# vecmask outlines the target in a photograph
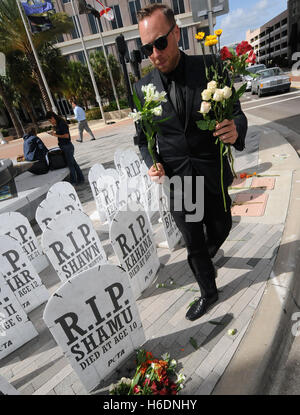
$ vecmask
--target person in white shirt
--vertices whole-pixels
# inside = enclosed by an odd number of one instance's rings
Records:
[[[85,111],[73,101],[72,100],[72,105],[75,117],[75,118],[78,122],[79,139],[75,140],[78,142],[83,142],[83,131],[85,130],[89,133],[91,137],[91,141],[95,140],[93,133],[88,125],[85,114]]]

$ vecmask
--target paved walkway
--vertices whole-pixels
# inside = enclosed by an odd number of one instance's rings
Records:
[[[236,154],[236,171],[269,175],[275,179],[274,189],[250,189],[252,178],[247,179],[242,189],[231,189],[232,200],[239,194],[251,193],[253,203],[260,195],[268,195],[263,216],[233,216],[233,230],[213,261],[218,268],[217,286],[219,291],[219,300],[205,316],[193,322],[186,321],[185,316],[188,305],[200,293],[186,261],[186,249],[181,246],[172,252],[163,248],[158,248],[158,254],[162,264],[156,280],[137,301],[147,341],[144,347],[158,357],[167,350],[179,363],[179,367],[186,376],[186,385],[180,394],[211,394],[231,360],[252,321],[265,290],[277,253],[286,219],[292,179],[292,170],[300,166],[297,154],[281,135],[267,127],[254,125],[255,120],[250,121],[246,152]],[[86,394],[83,387],[42,320],[44,305],[31,312],[29,316],[39,333],[39,337],[31,341],[0,362],[0,374],[10,381],[22,394]],[[138,149],[133,145],[134,128],[130,122],[123,121],[106,129],[98,141],[75,144],[77,158],[87,178],[89,168],[97,161],[107,167],[112,167],[114,150],[118,147]],[[135,358],[131,358],[111,378],[106,380],[95,393],[107,394],[110,383],[124,376],[131,376]],[[90,188],[87,184],[77,190],[87,215],[93,213],[95,206]],[[48,268],[39,275],[52,294],[58,286],[59,280],[52,267]],[[117,262],[106,233],[102,231],[99,222],[94,222],[108,257],[113,264]],[[156,236],[161,225],[156,221],[154,228]],[[164,288],[156,288],[157,283],[166,283]],[[232,335],[227,332],[231,329],[236,329],[236,334]]]

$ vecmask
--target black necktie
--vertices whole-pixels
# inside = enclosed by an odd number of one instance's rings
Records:
[[[185,117],[185,112],[183,98],[181,88],[180,86],[176,85],[176,83],[173,79],[169,85],[169,96],[175,110],[182,124],[184,125]]]

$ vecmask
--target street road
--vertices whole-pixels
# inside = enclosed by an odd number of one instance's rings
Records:
[[[246,92],[241,100],[242,108],[246,115],[248,113],[252,115],[257,116],[266,120],[275,122],[287,127],[299,134],[300,134],[300,89],[292,88],[289,93],[279,93],[266,95],[259,99],[257,95],[251,95],[251,92]]]

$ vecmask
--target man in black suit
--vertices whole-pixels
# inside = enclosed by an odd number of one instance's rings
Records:
[[[162,115],[157,120],[169,117],[168,120],[159,124],[160,131],[157,135],[155,153],[158,170],[154,167],[147,146],[147,140],[140,126],[138,126],[139,149],[149,169],[148,173],[154,181],[164,176],[171,178],[175,176],[192,178],[193,200],[195,199],[196,185],[196,176],[204,176],[204,215],[202,220],[197,222],[188,222],[186,218],[187,210],[177,211],[171,203],[170,209],[177,225],[182,234],[186,244],[189,264],[201,291],[201,296],[189,309],[186,315],[187,319],[194,320],[202,316],[212,304],[219,300],[215,281],[216,273],[212,259],[229,234],[232,224],[230,208],[231,200],[226,189],[234,180],[227,157],[223,156],[224,172],[224,183],[227,211],[225,212],[221,190],[219,145],[215,145],[216,135],[225,143],[232,145],[238,150],[243,151],[247,129],[247,120],[241,109],[239,101],[234,108],[234,120],[225,120],[219,123],[214,132],[199,130],[195,122],[204,118],[199,112],[201,103],[201,93],[206,87],[207,83],[204,64],[202,56],[188,56],[179,50],[180,30],[176,24],[173,11],[167,6],[160,4],[154,4],[146,7],[138,12],[139,30],[142,43],[142,50],[150,59],[155,69],[133,86],[137,95],[143,105],[144,101],[142,86],[152,83],[159,93],[164,90],[168,93],[166,102],[162,104]]]

